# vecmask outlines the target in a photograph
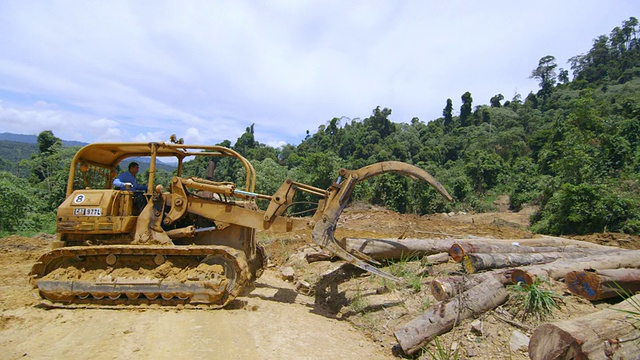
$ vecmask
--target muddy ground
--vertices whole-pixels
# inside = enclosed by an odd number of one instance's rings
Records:
[[[281,235],[265,232],[257,234],[270,258],[270,265],[251,293],[235,300],[228,308],[221,310],[203,310],[174,307],[145,306],[115,310],[97,309],[51,309],[41,306],[28,281],[27,274],[38,257],[48,250],[52,236],[42,236],[31,238],[12,236],[0,239],[0,347],[3,359],[42,358],[77,358],[112,359],[135,358],[174,359],[199,358],[222,359],[388,359],[401,358],[393,332],[437,302],[429,292],[428,284],[434,277],[463,271],[460,264],[450,263],[425,267],[417,258],[402,265],[425,274],[418,283],[395,285],[377,277],[355,271],[338,280],[335,293],[330,296],[316,293],[315,285],[322,275],[340,267],[340,262],[322,261],[308,264],[304,259],[304,253],[319,250],[310,243],[310,230]],[[506,212],[471,214],[402,215],[385,209],[364,205],[356,205],[344,210],[335,237],[401,238],[450,238],[489,237],[500,239],[514,239],[535,237],[527,229],[531,208],[515,213]],[[509,303],[479,317],[482,332],[472,331],[471,320],[462,321],[456,328],[438,339],[440,350],[458,349],[459,358],[490,359],[529,359],[525,349],[512,350],[509,343],[515,330],[529,336],[542,320],[511,318]],[[560,307],[546,321],[572,318],[610,306],[608,302],[592,303],[567,293],[562,283],[552,283],[547,286],[558,294]],[[583,237],[579,240],[626,248],[640,248],[640,238],[608,233]],[[433,343],[417,358],[431,359],[430,353],[438,350]],[[292,271],[287,278],[281,273]]]

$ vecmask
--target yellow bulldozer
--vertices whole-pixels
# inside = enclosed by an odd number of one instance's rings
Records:
[[[391,279],[396,278],[374,266],[364,254],[348,252],[335,241],[334,232],[337,220],[347,203],[356,184],[373,176],[391,172],[400,173],[428,183],[447,199],[452,200],[444,187],[425,171],[409,164],[392,161],[376,163],[354,171],[341,169],[336,179],[327,190],[286,179],[273,196],[255,193],[256,173],[250,162],[234,150],[222,146],[186,145],[172,137],[171,142],[127,143],[94,143],[81,148],[72,159],[66,191],[66,198],[57,211],[57,238],[52,245],[52,250],[41,256],[33,266],[30,274],[31,282],[44,301],[60,306],[162,304],[204,304],[213,308],[224,307],[260,276],[266,264],[265,252],[256,242],[256,230],[283,232],[312,228],[312,241],[348,262],[367,271]],[[196,157],[210,159],[229,158],[240,163],[244,171],[244,185],[238,188],[235,183],[215,181],[208,176],[204,178],[183,175],[184,165]],[[147,158],[149,162],[147,191],[140,193],[127,189],[114,189],[112,183],[117,174],[118,165],[124,160],[140,157]],[[299,190],[318,198],[316,212],[310,217],[287,216],[287,209],[294,204],[294,196]],[[169,185],[156,184],[156,166],[160,161],[178,163]],[[256,203],[257,199],[269,204],[262,211]]]

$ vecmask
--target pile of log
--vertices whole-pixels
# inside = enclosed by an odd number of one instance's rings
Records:
[[[569,292],[593,301],[618,296],[624,291],[630,294],[640,290],[640,250],[627,250],[557,237],[540,237],[542,238],[501,240],[480,238],[470,239],[342,239],[342,245],[347,251],[360,252],[376,260],[420,258],[437,255],[440,260],[445,252],[452,260],[460,263],[468,275],[443,277],[432,281],[429,285],[433,295],[439,302],[424,313],[396,330],[394,334],[405,354],[412,355],[437,336],[449,331],[462,320],[496,308],[507,300],[509,294],[504,285],[522,282],[532,284],[536,278],[560,280],[564,279]],[[640,354],[637,341],[624,342],[625,338],[640,340],[640,324],[631,325],[624,312],[612,310],[585,317],[541,325],[534,333],[529,346],[530,358],[543,359],[572,358],[575,353],[592,359],[591,354]],[[628,309],[628,305],[620,304],[620,309]]]
[[[614,248],[568,239],[557,237],[546,236],[544,237],[529,239],[523,239],[501,240],[484,238],[462,239],[382,239],[354,238],[345,238],[340,241],[341,245],[348,251],[356,251],[367,255],[376,260],[391,260],[412,257],[421,257],[441,253],[449,253],[454,245],[460,245],[456,248],[466,247],[467,249],[483,245],[493,244],[497,247],[503,247],[506,245],[515,248],[521,246],[526,246],[533,247],[537,246],[544,247],[551,247],[558,249],[567,247],[603,249],[616,249]],[[479,251],[469,251],[475,253],[479,253]]]

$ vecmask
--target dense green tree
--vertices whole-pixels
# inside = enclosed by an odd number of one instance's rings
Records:
[[[501,103],[501,102],[504,98],[505,97],[501,94],[497,94],[490,99],[490,104],[492,108],[498,108],[502,106]]]
[[[370,201],[375,204],[384,205],[396,211],[402,212],[406,212],[408,205],[409,198],[405,195],[408,191],[408,183],[407,179],[396,174],[385,174],[378,177],[373,182],[373,193]]]
[[[483,123],[491,124],[491,112],[487,106],[485,105],[480,105],[482,106],[477,106],[474,112],[474,125],[479,125]]]
[[[375,131],[379,134],[380,138],[384,138],[389,135],[395,131],[395,126],[388,118],[391,114],[391,109],[386,108],[380,109],[380,105],[373,110],[372,115],[364,120],[364,125],[371,130]]]
[[[32,177],[31,182],[37,192],[46,211],[54,211],[66,197],[66,189],[71,161],[72,157],[79,148],[77,147],[71,147],[69,148],[61,148],[54,152],[46,154],[41,154],[32,158],[29,163],[33,174],[36,174],[37,178]]]
[[[539,82],[540,90],[538,94],[540,96],[543,98],[543,103],[549,97],[555,84],[557,76],[555,69],[558,66],[555,62],[555,56],[547,55],[539,60],[538,67],[532,71],[530,78],[537,79]]]
[[[62,141],[54,135],[51,130],[45,130],[40,133],[37,138],[38,147],[40,153],[48,153],[56,150],[54,149],[62,146]]]
[[[453,106],[452,101],[451,99],[447,99],[445,108],[443,110],[444,124],[445,130],[450,131],[453,125]]]
[[[476,150],[468,156],[465,168],[466,172],[473,184],[476,191],[483,192],[497,185],[500,180],[500,176],[505,172],[505,165],[501,157],[495,153],[486,151]]]
[[[558,78],[557,78],[559,83],[564,84],[568,83],[569,81],[569,74],[568,70],[560,68],[559,71]]]
[[[29,212],[34,210],[32,205],[37,202],[36,196],[28,191],[29,187],[25,184],[23,179],[20,179],[9,173],[0,171],[0,231],[16,231],[20,230],[22,224],[27,217]]]
[[[533,229],[540,232],[560,235],[565,234],[581,234],[606,231],[620,231],[632,233],[638,233],[640,229],[640,214],[637,210],[640,203],[637,195],[633,195],[626,191],[612,191],[612,183],[608,186],[598,184],[583,183],[575,185],[565,183],[556,191],[544,205],[541,211],[534,218]]]
[[[342,134],[341,128],[340,127],[340,123],[341,119],[339,118],[333,118],[328,124],[325,130],[326,133],[329,138],[330,142],[332,146],[336,145],[340,143],[340,138]]]
[[[253,163],[256,173],[257,180],[256,189],[257,192],[263,194],[271,195],[275,193],[288,176],[288,172],[287,168],[278,164],[277,162],[270,158],[266,158],[261,161],[254,161]]]
[[[460,126],[465,127],[471,125],[470,123],[472,111],[472,102],[473,100],[470,92],[466,92],[461,96],[462,104],[460,110]]]
[[[332,152],[324,152],[322,153],[314,153],[304,159],[301,168],[306,176],[303,180],[320,188],[328,188],[338,175],[338,171],[341,167],[341,159]]]
[[[58,151],[62,149],[62,141],[53,135],[52,131],[48,130],[40,132],[37,139],[38,144],[39,154],[32,155],[32,175],[36,176],[39,181],[42,181],[52,174],[50,173],[56,170],[56,164],[51,161],[48,161],[50,156]]]
[[[233,147],[233,149],[237,151],[242,154],[246,154],[249,150],[253,149],[256,145],[254,134],[254,124],[250,125],[252,126],[247,127],[245,131],[237,140]]]
[[[622,26],[614,28],[609,36],[603,35],[596,38],[591,49],[585,54],[575,56],[569,59],[574,76],[574,88],[582,88],[589,86],[594,87],[608,81],[616,81],[620,83],[625,83],[634,77],[634,71],[640,64],[640,43],[636,35],[640,32],[637,18],[631,16],[628,21],[623,21]]]
[[[539,176],[538,167],[530,157],[521,157],[516,160],[512,168],[511,179],[510,179],[512,188],[510,194],[510,209],[516,211],[521,210],[524,205],[534,203],[543,191],[550,178],[549,176]]]

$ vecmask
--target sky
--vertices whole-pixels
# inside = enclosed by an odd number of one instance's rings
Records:
[[[215,144],[227,139],[233,143],[253,123],[256,141],[276,147],[289,143],[296,145],[333,118],[342,118],[341,124],[368,117],[377,106],[392,109],[391,121],[409,124],[414,116],[425,122],[441,117],[448,98],[452,99],[455,110],[460,108],[462,93],[471,92],[474,106],[488,104],[491,97],[502,93],[506,100],[538,90],[537,80],[529,78],[542,56],[554,55],[559,68],[569,69],[568,58],[588,52],[597,36],[607,35],[631,16],[640,17],[640,4],[637,0],[439,1],[315,1],[293,0],[257,1],[117,1],[72,1],[0,0],[0,132],[36,135],[48,129],[61,139],[86,142],[167,141],[172,133],[192,144]]]

